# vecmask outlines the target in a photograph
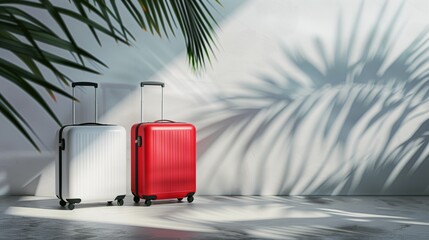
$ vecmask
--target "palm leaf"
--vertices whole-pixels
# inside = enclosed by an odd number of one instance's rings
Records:
[[[54,1],[42,0],[35,1],[23,0],[19,1],[4,0],[0,1],[0,48],[14,54],[22,63],[18,63],[8,61],[0,56],[0,75],[20,88],[32,98],[60,125],[59,119],[32,84],[42,86],[55,102],[55,93],[71,98],[69,94],[50,82],[42,73],[39,67],[41,65],[45,67],[59,79],[65,86],[72,80],[56,65],[78,70],[98,74],[98,71],[86,66],[86,61],[91,61],[103,66],[107,66],[95,56],[80,47],[66,23],[65,18],[71,18],[88,27],[97,42],[102,45],[98,33],[104,34],[123,44],[130,45],[130,39],[135,39],[123,20],[123,15],[130,14],[137,24],[144,30],[148,30],[153,34],[168,37],[170,32],[174,37],[178,22],[185,40],[189,62],[193,69],[202,68],[213,52],[211,45],[214,44],[214,31],[212,25],[217,23],[207,7],[207,3],[211,5],[210,0],[203,1],[167,0],[141,0],[137,1],[127,0],[116,1],[94,0],[74,0],[70,1],[77,9],[57,6]],[[18,112],[2,95],[0,111],[34,146],[38,146],[25,129],[28,129],[36,135]],[[40,20],[28,13],[26,9],[36,9],[45,11],[59,28],[62,34],[53,31]],[[71,57],[77,57],[78,62],[54,53],[42,47],[41,42],[57,49],[70,53]],[[126,11],[121,12],[118,4],[122,4]],[[27,68],[22,69],[22,64]]]

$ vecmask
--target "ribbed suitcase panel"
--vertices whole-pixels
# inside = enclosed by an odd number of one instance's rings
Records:
[[[125,195],[126,191],[126,157],[125,131],[122,127],[116,126],[71,126],[65,137],[66,141],[66,151],[63,158],[63,172],[66,172],[63,179],[69,178],[63,184],[63,198],[80,198],[84,201],[94,201],[101,200],[112,201],[117,195]],[[67,192],[68,189],[68,196],[64,197]]]
[[[190,124],[182,126],[172,126],[166,123],[165,125],[151,126],[147,127],[145,131],[146,137],[145,141],[146,159],[146,181],[145,185],[148,195],[156,195],[170,193],[186,193],[195,192],[196,168],[195,128]]]

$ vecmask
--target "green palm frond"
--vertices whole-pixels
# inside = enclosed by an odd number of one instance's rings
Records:
[[[104,34],[120,43],[129,45],[134,38],[123,20],[124,15],[130,15],[142,29],[156,35],[169,37],[169,33],[174,35],[177,28],[182,32],[185,40],[190,66],[194,69],[201,69],[210,59],[215,44],[213,25],[217,24],[209,10],[210,0],[201,1],[197,0],[119,0],[69,0],[70,7],[60,7],[55,1],[43,0],[34,1],[24,0],[17,1],[9,0],[1,0],[0,5],[0,50],[14,54],[20,62],[13,62],[0,56],[0,76],[9,81],[28,94],[60,125],[59,120],[42,96],[36,89],[35,85],[43,87],[55,102],[55,93],[72,98],[67,92],[55,86],[41,71],[41,67],[48,69],[61,83],[68,85],[72,79],[63,73],[62,67],[98,74],[97,70],[87,66],[85,62],[93,62],[106,67],[104,63],[91,53],[80,47],[70,30],[65,19],[70,18],[88,27],[95,40],[101,45],[99,34]],[[31,135],[36,136],[30,126],[4,96],[1,94],[0,111],[29,141],[35,148],[39,150],[37,143],[33,139]],[[35,9],[43,12],[53,20],[60,30],[54,31],[41,20],[31,15],[28,9]],[[70,57],[64,57],[64,54],[58,54],[58,50],[69,53]],[[55,53],[48,49],[56,49]]]

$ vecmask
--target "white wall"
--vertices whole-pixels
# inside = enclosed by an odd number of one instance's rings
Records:
[[[101,121],[123,125],[128,129],[139,120],[139,93],[138,82],[142,80],[161,80],[166,82],[165,118],[195,123],[198,130],[198,194],[264,195],[289,194],[398,194],[420,195],[429,193],[427,149],[427,95],[427,44],[424,40],[429,36],[424,30],[428,26],[429,20],[425,10],[429,9],[429,3],[424,0],[395,1],[287,0],[257,0],[251,1],[224,1],[227,17],[222,19],[218,33],[219,47],[217,58],[204,74],[196,75],[189,69],[179,40],[159,41],[147,35],[139,35],[136,49],[120,46],[108,41],[100,48],[87,41],[82,42],[111,67],[101,77],[72,72],[75,80],[95,80],[103,84]],[[1,80],[1,87],[30,121],[47,147],[41,154],[36,153],[4,118],[0,116],[0,194],[21,194],[54,195],[54,134],[57,127],[38,107],[10,85]],[[158,115],[158,91],[153,90],[146,93],[146,120],[154,120]],[[70,118],[68,100],[61,99],[52,105],[66,124]],[[89,106],[84,112],[90,112]]]

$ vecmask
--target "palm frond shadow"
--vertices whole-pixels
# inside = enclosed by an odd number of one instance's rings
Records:
[[[258,83],[238,85],[246,94],[219,96],[216,101],[225,107],[218,110],[228,116],[223,119],[206,125],[198,130],[202,133],[212,133],[199,142],[199,156],[203,156],[212,145],[222,140],[224,134],[231,134],[237,145],[227,145],[222,151],[226,154],[234,148],[241,149],[239,165],[251,154],[251,149],[263,143],[267,146],[277,146],[282,149],[276,151],[271,148],[264,149],[257,161],[258,174],[255,181],[259,185],[254,188],[256,193],[264,184],[264,180],[269,170],[266,165],[266,158],[276,158],[283,168],[283,179],[279,179],[277,194],[289,194],[298,192],[302,194],[381,194],[394,193],[401,189],[406,189],[413,194],[421,194],[428,190],[429,179],[422,174],[429,166],[426,160],[428,141],[427,132],[429,124],[426,120],[400,144],[396,143],[404,137],[400,133],[409,122],[411,116],[429,100],[429,79],[427,61],[429,57],[429,35],[427,29],[421,30],[400,53],[394,55],[395,40],[400,33],[398,21],[401,17],[404,2],[394,9],[393,15],[388,13],[388,1],[385,2],[368,32],[362,32],[359,27],[363,22],[364,4],[363,1],[354,20],[349,35],[345,34],[342,17],[338,16],[333,53],[327,54],[327,47],[319,37],[312,40],[318,57],[324,65],[317,64],[315,58],[302,51],[283,47],[284,56],[296,72],[302,73],[305,77],[295,77],[291,72],[280,66],[272,67],[282,77],[273,77],[267,74],[258,76]],[[326,147],[323,156],[318,157],[319,166],[318,173],[328,171],[332,174],[315,174],[303,177],[310,162],[314,162],[318,138]],[[295,145],[310,128],[312,137],[305,138],[306,152],[297,152]],[[299,165],[297,177],[291,179],[288,173],[290,164],[298,161]],[[361,155],[354,145],[358,143],[367,146],[367,153]],[[342,159],[334,170],[328,163],[333,158]],[[366,36],[360,47],[355,40],[360,33]],[[215,166],[219,166],[229,158],[223,156]],[[422,180],[420,185],[409,188],[417,179]],[[382,133],[386,133],[384,139],[378,136]],[[297,189],[297,183],[305,186]],[[259,104],[252,105],[255,101]]]

